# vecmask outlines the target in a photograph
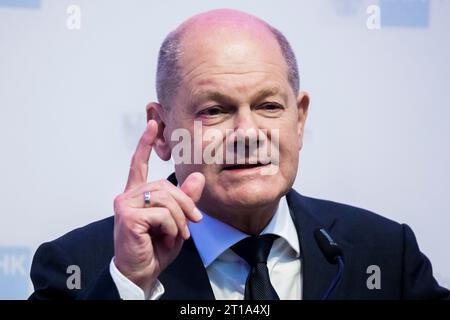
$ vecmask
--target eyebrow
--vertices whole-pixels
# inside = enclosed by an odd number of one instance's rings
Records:
[[[218,91],[212,91],[206,90],[199,93],[195,99],[197,101],[204,100],[225,101],[229,102],[233,100],[232,98]],[[283,94],[279,87],[273,86],[275,87],[264,88],[255,93],[252,97],[251,101],[257,100],[261,100],[268,97],[277,95],[281,93],[281,94],[286,101],[286,94]]]

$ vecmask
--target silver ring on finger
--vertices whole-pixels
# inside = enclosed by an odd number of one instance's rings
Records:
[[[151,201],[151,195],[150,191],[146,191],[148,192],[144,192],[144,206],[146,207],[150,207]]]

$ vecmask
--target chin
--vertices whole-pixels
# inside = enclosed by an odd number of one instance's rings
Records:
[[[234,183],[230,185],[224,190],[222,191],[223,199],[229,206],[250,207],[257,207],[266,205],[278,200],[283,195],[285,191],[281,184],[273,179],[255,179],[245,180],[245,179],[239,183]]]

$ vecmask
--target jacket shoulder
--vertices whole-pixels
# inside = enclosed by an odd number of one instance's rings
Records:
[[[79,246],[80,244],[87,243],[93,245],[97,242],[102,242],[110,240],[113,240],[114,217],[112,216],[91,223],[82,227],[77,228],[59,237],[53,241],[54,243],[65,247],[69,247],[73,245]]]
[[[327,221],[330,229],[346,238],[351,242],[360,241],[370,241],[373,243],[389,241],[390,237],[396,238],[391,240],[401,241],[403,234],[404,225],[392,220],[372,211],[355,206],[338,202],[299,195],[304,208],[313,215],[320,221]]]
[[[110,276],[108,267],[114,253],[113,234],[114,218],[110,217],[76,229],[52,241],[41,244],[34,255],[30,274],[34,288],[34,292],[29,299],[75,299],[92,296],[96,297],[96,293],[103,292],[100,297],[118,298],[118,294]],[[80,277],[80,287],[73,290],[68,288],[67,281],[74,270],[78,270]],[[74,267],[78,269],[68,269]]]
[[[113,235],[114,223],[114,217],[109,217],[107,218],[93,222],[85,226],[73,230],[52,241],[47,242],[43,245],[53,245],[57,247],[72,260],[81,262],[89,259],[92,262],[102,260],[100,261],[111,259],[114,251]]]

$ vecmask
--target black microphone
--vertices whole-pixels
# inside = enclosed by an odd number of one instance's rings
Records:
[[[314,236],[317,243],[320,249],[329,263],[334,264],[338,264],[338,270],[329,287],[324,293],[321,300],[327,300],[330,295],[334,290],[337,286],[341,279],[343,274],[344,268],[343,256],[342,251],[338,245],[324,229],[321,228],[314,231]]]

